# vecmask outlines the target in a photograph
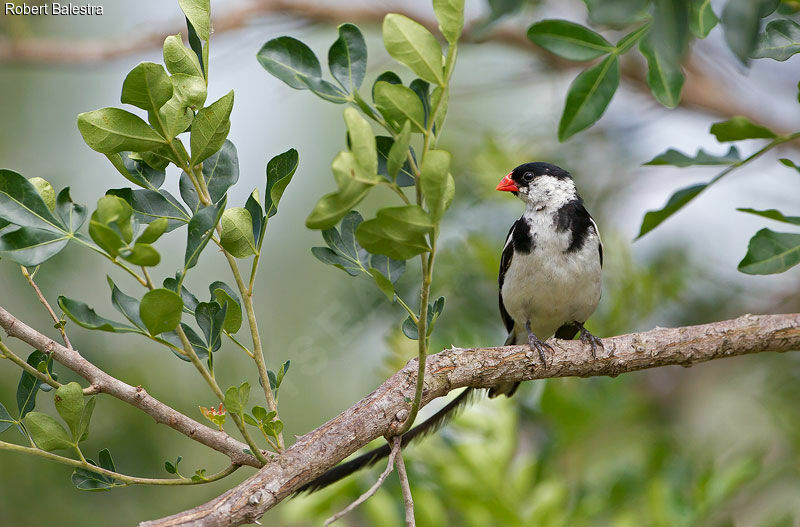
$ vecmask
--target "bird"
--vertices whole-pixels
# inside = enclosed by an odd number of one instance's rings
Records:
[[[571,341],[579,332],[581,340],[588,343],[594,358],[603,342],[583,326],[599,304],[602,286],[603,247],[598,227],[585,207],[569,172],[553,164],[542,162],[530,162],[518,166],[501,179],[495,190],[511,192],[525,203],[524,214],[510,227],[501,255],[498,278],[500,316],[508,333],[505,345],[527,345],[536,353],[543,366],[547,367],[547,354],[553,354],[555,350],[546,342],[552,337]],[[389,443],[336,466],[296,490],[295,495],[319,490],[385,458],[390,454]],[[468,386],[458,396],[429,418],[403,435],[401,442],[402,447],[439,429],[473,398],[477,389]],[[521,382],[499,383],[489,390],[489,397],[514,396]]]

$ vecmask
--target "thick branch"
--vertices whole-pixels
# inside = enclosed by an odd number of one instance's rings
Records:
[[[136,33],[118,38],[77,41],[40,38],[0,38],[0,63],[88,64],[115,59],[138,52],[160,48],[168,35],[185,32],[183,25],[144,34]],[[416,13],[411,13],[400,4],[379,8],[351,6],[288,0],[254,0],[240,6],[223,11],[212,20],[215,34],[243,28],[262,15],[287,15],[310,21],[336,24],[346,22],[377,24],[381,22],[386,13],[393,12],[404,14],[416,19],[434,33],[438,35],[438,23],[432,18],[422,18]],[[777,122],[764,122],[763,116],[734,101],[723,82],[707,74],[691,60],[686,67],[686,78],[680,102],[681,107],[695,108],[726,118],[743,115],[772,129],[780,134],[785,133],[785,126]],[[583,64],[566,61],[535,46],[526,38],[524,30],[517,28],[498,27],[486,33],[474,33],[468,26],[461,39],[464,43],[495,42],[529,51],[535,54],[553,70],[562,71],[583,67]],[[621,75],[635,89],[649,94],[645,68],[636,61],[625,61]]]
[[[240,465],[261,466],[253,456],[243,453],[247,446],[221,431],[210,428],[188,417],[151,396],[141,386],[133,387],[111,376],[87,360],[76,351],[65,347],[28,326],[0,306],[0,325],[10,337],[17,338],[42,352],[52,354],[55,360],[90,382],[94,393],[106,393],[139,409],[154,418],[157,423],[165,424],[192,439],[228,456],[233,464]]]
[[[669,365],[689,366],[712,359],[768,351],[800,350],[800,314],[782,315],[745,315],[736,319],[703,325],[668,329],[659,328],[646,332],[603,339],[604,351],[597,359],[592,359],[588,345],[577,341],[551,341],[556,353],[544,368],[537,356],[524,346],[475,349],[452,348],[428,357],[422,405],[453,390],[467,386],[486,388],[504,382],[568,376],[615,376],[622,373]],[[386,434],[396,422],[401,422],[407,416],[415,385],[416,360],[412,360],[373,392],[337,417],[299,438],[295,444],[249,479],[215,499],[194,509],[166,518],[142,524],[149,527],[230,526],[251,523],[297,489],[371,441]]]

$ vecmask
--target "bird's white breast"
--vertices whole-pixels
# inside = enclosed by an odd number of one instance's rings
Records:
[[[582,323],[586,321],[598,305],[601,294],[601,265],[599,255],[600,238],[595,229],[591,230],[580,249],[566,253],[573,237],[569,230],[559,231],[553,227],[553,214],[547,210],[539,211],[527,211],[524,217],[531,227],[534,248],[528,253],[515,252],[505,277],[502,289],[503,301],[506,309],[515,322],[515,330],[518,334],[517,342],[525,342],[527,334],[524,321],[530,320],[532,330],[537,337],[544,340],[552,336],[560,326],[576,321]]]

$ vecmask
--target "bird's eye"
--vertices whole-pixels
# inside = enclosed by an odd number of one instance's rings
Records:
[[[534,179],[534,175],[533,172],[525,172],[523,175],[523,179],[525,182],[529,182],[533,180]]]

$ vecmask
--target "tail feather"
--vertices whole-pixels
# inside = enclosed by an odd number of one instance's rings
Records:
[[[304,485],[295,491],[294,495],[298,495],[306,492],[311,493],[326,487],[338,481],[363,468],[371,466],[388,456],[391,450],[388,443],[380,447],[359,456],[347,462],[337,465],[310,482]],[[475,389],[468,387],[449,403],[424,422],[408,431],[402,438],[402,447],[421,437],[434,433],[447,423],[461,408],[467,404],[475,393]]]

